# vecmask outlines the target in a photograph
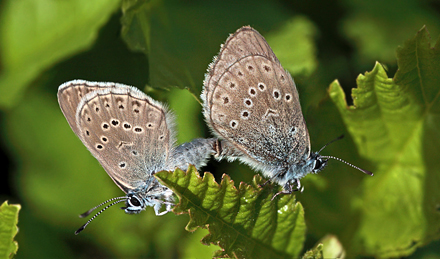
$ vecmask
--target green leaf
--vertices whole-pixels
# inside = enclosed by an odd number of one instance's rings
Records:
[[[173,172],[162,171],[155,175],[161,182],[173,190],[181,200],[174,210],[176,214],[188,213],[191,219],[185,228],[189,231],[194,231],[198,228],[208,228],[210,233],[202,239],[202,243],[207,245],[212,244],[219,245],[223,250],[217,251],[215,257],[260,258],[296,258],[302,249],[305,236],[304,212],[301,204],[296,202],[294,195],[284,195],[276,197],[272,202],[271,199],[278,189],[267,186],[263,189],[258,187],[260,177],[256,176],[251,186],[241,183],[238,189],[234,187],[234,182],[225,174],[220,184],[216,183],[211,173],[205,173],[202,179],[193,166],[186,172],[177,169]]]
[[[324,258],[323,253],[323,246],[322,244],[318,244],[316,247],[308,251],[303,255],[302,259],[322,259]]]
[[[302,74],[303,75],[308,76],[317,68],[316,49],[314,43],[315,38],[317,34],[317,29],[311,21],[304,16],[297,16],[286,22],[282,27],[266,36],[266,38],[269,44],[273,49],[284,68],[294,75]]]
[[[209,64],[220,49],[220,44],[224,42],[229,34],[234,32],[241,26],[248,24],[252,19],[252,25],[264,35],[266,31],[273,31],[268,37],[274,44],[274,51],[281,59],[286,61],[287,68],[294,73],[310,73],[316,66],[316,55],[313,41],[317,30],[307,18],[298,16],[293,18],[286,14],[281,6],[262,0],[252,1],[252,8],[248,8],[245,2],[239,2],[246,7],[238,10],[236,1],[202,1],[195,5],[189,5],[184,2],[172,0],[163,1],[159,0],[148,1],[142,0],[123,0],[122,34],[123,38],[131,49],[145,53],[148,57],[150,65],[150,85],[156,88],[170,89],[170,87],[187,88],[198,98],[203,84],[204,74]],[[200,12],[204,15],[194,15]],[[266,13],[262,17],[260,13]],[[292,60],[293,56],[297,60]]]
[[[31,82],[42,72],[57,62],[73,54],[90,46],[96,38],[100,29],[119,5],[120,0],[65,0],[61,1],[43,0],[26,0],[20,1],[10,0],[4,2],[0,24],[0,54],[2,65],[2,70],[0,74],[0,107],[9,107],[15,104],[25,90],[26,86]]]
[[[372,62],[379,60],[383,63],[395,63],[395,48],[411,34],[422,26],[426,25],[431,28],[433,33],[440,33],[439,27],[440,23],[439,15],[434,8],[430,8],[427,2],[416,0],[408,0],[404,1],[394,0],[383,1],[379,0],[361,1],[344,0],[347,15],[342,21],[342,30],[354,47],[354,51],[360,60],[368,62]]]
[[[440,37],[438,38],[437,43],[432,49],[431,46],[429,33],[425,27],[419,31],[415,37],[405,42],[403,46],[399,47],[397,51],[398,63],[399,69],[396,74],[394,79],[396,84],[406,88],[417,98],[421,108],[431,112],[431,109],[434,109],[434,113],[437,113],[438,104],[440,80],[440,76],[437,69],[440,67]]]
[[[18,247],[18,243],[13,240],[18,231],[17,222],[18,224],[18,213],[21,208],[21,205],[9,205],[6,200],[0,207],[0,258],[11,258],[17,253]]]
[[[336,236],[329,234],[322,238],[319,242],[319,243],[323,245],[322,254],[323,254],[323,258],[344,258],[346,257],[346,253],[341,243]]]
[[[359,76],[357,80],[358,87],[352,91],[354,106],[347,106],[344,93],[336,80],[329,88],[331,98],[339,110],[348,130],[357,146],[360,154],[376,164],[375,176],[364,180],[364,195],[353,201],[354,207],[360,210],[362,214],[351,252],[355,251],[381,257],[399,257],[409,255],[418,247],[440,237],[440,215],[439,211],[440,197],[440,168],[438,164],[438,155],[440,151],[440,72],[439,41],[434,48],[430,48],[430,41],[427,30],[423,28],[417,35],[397,50],[399,68],[394,80],[388,77],[383,67],[378,62],[372,71]]]

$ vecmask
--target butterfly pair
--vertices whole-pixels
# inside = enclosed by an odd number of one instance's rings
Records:
[[[190,163],[198,168],[202,167],[211,155],[216,155],[218,159],[227,158],[231,160],[238,159],[260,171],[272,181],[284,187],[282,193],[290,193],[300,187],[299,179],[311,172],[317,172],[323,169],[330,157],[311,152],[309,134],[302,114],[297,91],[293,80],[288,72],[284,70],[272,50],[263,37],[255,30],[250,27],[243,27],[230,36],[209,68],[205,78],[203,91],[201,96],[204,103],[204,115],[208,125],[219,139],[197,139],[175,147],[174,124],[174,117],[164,105],[154,100],[136,88],[120,84],[91,82],[76,80],[65,83],[59,87],[58,98],[61,109],[72,129],[119,187],[125,192],[126,196],[111,199],[80,215],[85,217],[95,209],[105,204],[110,203],[74,233],[78,234],[105,209],[120,202],[125,202],[125,213],[138,213],[151,205],[157,215],[163,215],[171,210],[173,203],[172,191],[158,182],[152,175],[158,171],[179,169],[186,170]]]

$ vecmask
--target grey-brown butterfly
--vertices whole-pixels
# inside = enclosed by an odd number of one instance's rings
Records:
[[[372,173],[352,165],[338,158],[330,156],[322,156],[317,152],[311,152],[310,138],[302,112],[296,87],[292,77],[282,66],[263,36],[251,27],[246,26],[239,29],[226,40],[218,55],[210,65],[205,76],[204,87],[201,97],[204,103],[204,116],[208,125],[216,136],[222,139],[219,159],[226,157],[230,160],[239,159],[243,162],[260,171],[272,181],[277,183],[283,187],[282,193],[288,194],[300,189],[300,179],[309,173],[316,173],[322,170],[330,158],[341,161],[367,174],[372,175]]]
[[[148,206],[153,206],[156,215],[163,215],[171,210],[173,203],[173,194],[171,190],[161,184],[153,177],[154,173],[164,170],[173,170],[177,167],[183,170],[187,170],[188,164],[192,164],[199,168],[204,165],[209,156],[215,152],[217,139],[196,139],[191,142],[175,147],[174,117],[164,105],[154,100],[136,88],[122,84],[114,83],[90,82],[82,80],[74,80],[62,84],[58,90],[58,100],[62,111],[72,129],[117,185],[125,192],[126,196],[113,198],[93,208],[79,217],[85,217],[98,207],[111,202],[74,233],[79,234],[96,216],[109,207],[120,202],[125,202],[124,212],[132,214],[140,212]],[[161,211],[163,205],[166,209]]]

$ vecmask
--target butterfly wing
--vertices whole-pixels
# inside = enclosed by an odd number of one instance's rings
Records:
[[[268,169],[272,166],[280,166],[283,162],[298,163],[304,156],[308,157],[310,152],[310,142],[308,133],[302,113],[297,90],[293,80],[288,72],[283,69],[279,61],[266,41],[258,32],[250,27],[246,26],[241,28],[234,34],[230,36],[222,47],[219,54],[209,68],[205,78],[202,96],[204,103],[204,116],[210,127],[217,136],[228,141],[245,155],[244,161],[251,165],[261,169]]]
[[[82,98],[89,93],[94,91],[100,89],[110,88],[116,85],[112,83],[90,82],[82,80],[73,80],[63,84],[59,87],[57,95],[59,104],[62,111],[70,126],[75,133],[79,136],[79,129],[77,128],[75,115],[78,106]]]
[[[144,94],[136,88],[120,84],[108,83],[94,83],[83,81],[78,81],[61,88],[62,92],[58,94],[61,108],[73,130],[92,154],[100,163],[116,184],[125,192],[144,186],[151,178],[153,173],[163,170],[174,142],[174,137],[170,130],[173,126],[173,117],[163,105]],[[81,94],[87,92],[80,100],[74,113],[74,121],[72,114],[73,108]],[[91,87],[95,90],[88,91]]]

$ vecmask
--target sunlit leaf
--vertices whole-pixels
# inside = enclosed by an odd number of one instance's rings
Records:
[[[20,205],[9,205],[6,200],[0,207],[0,258],[11,258],[17,253],[18,247],[18,243],[13,240],[18,231],[17,222],[18,224],[18,213],[21,207]]]
[[[323,246],[322,244],[318,244],[316,247],[308,251],[303,255],[302,259],[323,259]]]
[[[294,195],[287,195],[279,196],[271,202],[271,199],[278,189],[267,186],[262,189],[257,186],[261,178],[257,176],[251,186],[241,183],[238,189],[234,187],[233,182],[226,174],[218,185],[210,173],[205,173],[202,179],[194,168],[190,167],[187,173],[177,169],[173,172],[160,172],[155,175],[164,184],[173,190],[180,197],[180,202],[173,211],[177,214],[189,213],[191,219],[185,228],[189,231],[193,231],[200,227],[208,229],[210,233],[202,239],[202,244],[218,244],[222,249],[214,255],[218,257],[259,258],[282,258],[289,257],[296,258],[302,249],[305,236],[305,230],[304,213],[301,204],[296,202]]]
[[[0,75],[0,107],[8,107],[14,104],[21,96],[30,82],[36,78],[39,74],[61,60],[73,54],[90,46],[96,38],[100,29],[119,5],[120,0],[65,0],[61,1],[43,0],[25,0],[21,1],[9,0],[2,3],[2,15],[0,21],[0,53],[2,68]]]
[[[346,253],[344,248],[341,243],[336,236],[328,234],[319,241],[323,246],[322,254],[323,252],[323,258],[335,258],[342,259],[346,257]]]
[[[398,257],[411,254],[416,248],[440,237],[440,214],[438,210],[440,202],[440,169],[438,165],[438,155],[440,151],[440,100],[440,58],[438,46],[431,48],[427,30],[423,29],[413,38],[406,42],[398,51],[398,61],[399,69],[394,80],[388,77],[382,66],[378,62],[372,71],[358,77],[358,88],[353,89],[353,106],[347,106],[344,95],[337,81],[330,86],[330,96],[338,108],[347,127],[359,149],[360,154],[376,164],[375,176],[364,180],[364,196],[353,203],[362,213],[356,238],[355,248],[364,250],[366,254],[384,257]]]

